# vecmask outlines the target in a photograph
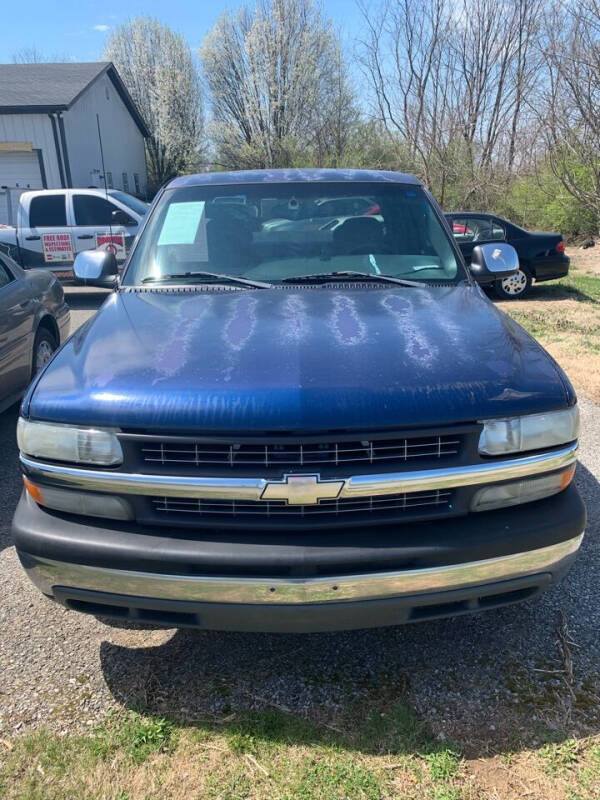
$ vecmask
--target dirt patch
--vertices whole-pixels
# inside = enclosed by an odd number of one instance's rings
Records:
[[[579,247],[568,247],[565,252],[571,260],[571,264],[572,268],[583,273],[600,277],[600,240],[598,240],[595,247],[583,250]]]
[[[597,737],[593,737],[585,743],[569,740],[553,745],[547,745],[537,750],[525,750],[519,753],[508,753],[467,761],[465,766],[474,779],[482,797],[506,800],[522,800],[527,797],[533,800],[594,800],[599,796],[600,782]]]
[[[600,402],[600,281],[593,277],[573,277],[557,284],[553,283],[534,286],[529,300],[497,303],[499,307],[526,329],[545,347],[567,373],[578,393]],[[598,254],[600,261],[600,246]]]
[[[600,354],[592,355],[578,349],[573,350],[570,344],[548,343],[545,347],[567,373],[578,393],[600,402]]]
[[[468,763],[468,769],[475,777],[476,783],[485,798],[496,798],[506,800],[522,800],[527,797],[533,800],[567,800],[566,788],[544,773],[540,766],[538,758],[534,754],[528,753],[523,753],[516,759],[497,756],[487,759],[478,759]]]

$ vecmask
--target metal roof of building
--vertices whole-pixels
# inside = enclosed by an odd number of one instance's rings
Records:
[[[88,87],[104,74],[108,74],[117,91],[143,135],[149,136],[147,126],[112,62],[94,62],[72,63],[57,63],[0,64],[0,114],[46,113],[68,110]]]

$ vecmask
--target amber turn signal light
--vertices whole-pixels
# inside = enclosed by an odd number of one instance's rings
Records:
[[[23,482],[26,490],[33,500],[39,504],[43,504],[43,501],[41,489],[30,481],[27,476],[23,476]]]
[[[573,478],[575,473],[576,465],[574,464],[571,466],[562,473],[561,490],[565,489],[571,482]]]

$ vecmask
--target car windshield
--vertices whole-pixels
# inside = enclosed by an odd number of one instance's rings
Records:
[[[418,185],[380,182],[365,183],[289,182],[227,186],[205,185],[167,189],[159,200],[132,256],[123,279],[123,285],[137,285],[150,278],[153,282],[206,281],[209,272],[272,283],[310,276],[331,275],[348,272],[390,276],[428,283],[461,281],[466,277],[449,237],[422,188]]]
[[[136,213],[142,216],[146,214],[149,208],[149,204],[142,201],[124,192],[116,190],[112,190],[108,192],[110,195],[128,207]]]

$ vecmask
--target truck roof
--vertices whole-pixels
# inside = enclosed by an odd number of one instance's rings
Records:
[[[351,169],[311,169],[274,169],[203,173],[178,177],[169,182],[166,188],[172,188],[212,184],[216,185],[233,184],[279,183],[294,182],[363,182],[406,183],[416,185],[423,185],[414,175],[390,171]]]

